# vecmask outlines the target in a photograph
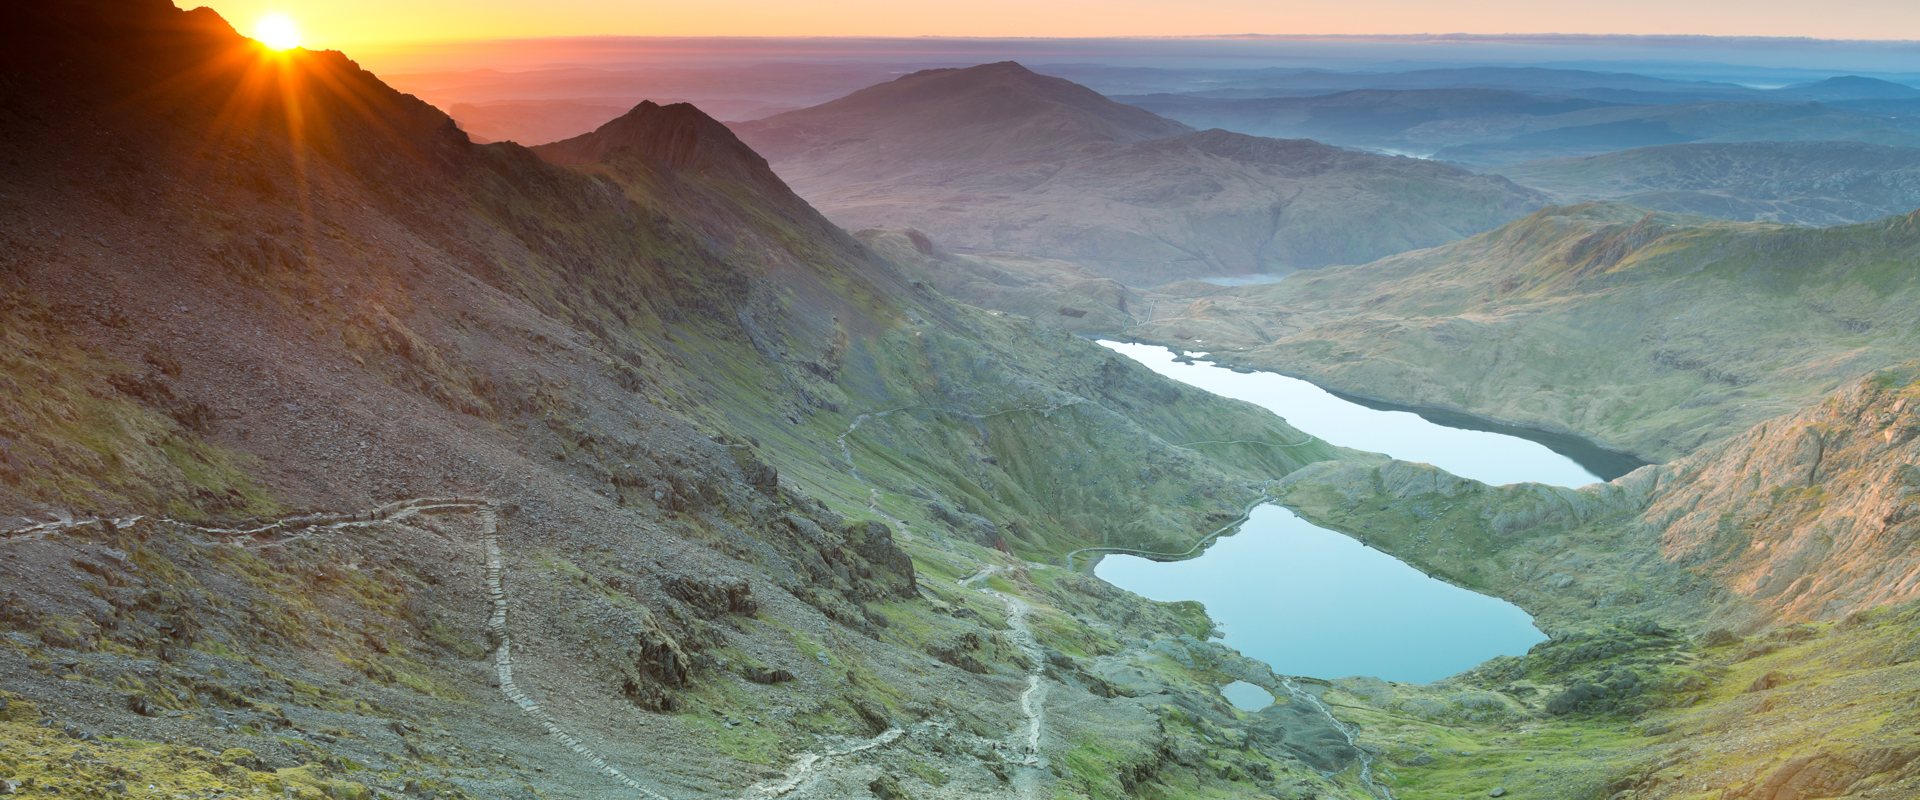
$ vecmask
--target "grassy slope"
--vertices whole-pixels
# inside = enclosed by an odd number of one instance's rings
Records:
[[[43,80],[68,93],[6,122],[25,165],[7,183],[21,226],[6,240],[14,370],[33,397],[72,398],[70,411],[14,410],[7,509],[37,517],[52,507],[233,516],[437,493],[504,495],[523,511],[507,524],[527,682],[536,692],[575,694],[648,724],[604,729],[591,713],[562,719],[657,759],[645,771],[715,790],[740,787],[823,735],[863,735],[862,708],[907,719],[950,713],[985,737],[1018,725],[1000,693],[1025,668],[989,604],[955,582],[996,555],[976,541],[972,513],[1032,559],[1100,541],[1186,543],[1239,510],[1263,482],[1333,452],[1200,454],[1169,444],[1200,438],[1299,438],[1270,414],[1179,387],[1086,342],[912,295],[884,262],[787,199],[627,155],[569,172],[513,146],[470,147],[427,108],[392,93],[334,54],[293,55],[320,87],[301,137],[289,137],[277,94],[233,111],[252,58],[215,19],[150,2],[127,14],[192,22],[189,53],[174,40],[90,43],[140,71]],[[83,746],[131,772],[130,787],[269,781],[397,786],[411,779],[473,796],[574,795],[579,766],[487,685],[472,529],[397,525],[308,545],[265,540],[237,550],[192,532],[153,529],[144,545],[115,528],[9,540],[8,687],[77,733],[128,734],[130,741]],[[1323,784],[1284,753],[1224,758],[1268,765],[1226,774],[1201,756],[1168,761],[1162,742],[1234,725],[1205,668],[1158,665],[1191,711],[1061,687],[1058,701],[1125,725],[1060,724],[1073,735],[1052,747],[1063,794],[1105,796],[1176,783],[1228,797],[1264,790],[1274,773]],[[1205,634],[1204,616],[1116,594],[1089,606],[1086,581],[1008,584],[1040,609],[1047,645],[1122,662],[1149,659],[1136,637]],[[841,539],[875,516],[895,519],[932,599],[885,598]],[[763,610],[717,623],[658,587],[680,570],[695,578],[749,575]],[[86,137],[67,101],[106,103],[181,65],[204,71],[162,114],[140,102]],[[633,708],[618,688],[673,648],[697,657],[674,715]],[[972,635],[988,674],[928,684],[926,660]],[[125,173],[91,173],[99,194],[58,189],[102,150],[127,153]],[[941,408],[873,419],[848,440],[867,484],[848,471],[837,440],[861,413],[906,406]],[[739,664],[782,664],[803,674],[797,686],[765,687],[742,680]],[[4,765],[22,776],[66,769],[45,747]],[[263,761],[232,769],[196,755],[251,744]],[[772,710],[797,710],[791,720],[743,728],[718,721]],[[806,577],[810,554],[840,559],[855,575]],[[107,375],[142,371],[164,389],[114,389]],[[978,778],[990,771],[966,755],[921,755]],[[54,297],[79,298],[53,325],[32,317]],[[782,489],[750,486],[749,467],[777,466]],[[81,306],[124,311],[128,324],[77,312]],[[101,788],[119,773],[94,771],[70,780]],[[808,542],[798,517],[824,531],[829,543]],[[96,574],[57,566],[105,557]],[[152,718],[130,710],[140,696],[162,709]],[[1047,415],[1014,409],[1078,400]]]
[[[1223,362],[1306,377],[1333,388],[1408,403],[1448,407],[1523,424],[1577,432],[1656,460],[1673,458],[1810,403],[1851,377],[1904,359],[1919,332],[1912,317],[1920,223],[1910,215],[1857,226],[1811,230],[1752,224],[1715,223],[1608,204],[1545,210],[1523,221],[1463,242],[1358,266],[1314,271],[1277,284],[1235,289],[1210,298],[1203,318],[1168,318],[1132,331],[1147,340],[1203,335]],[[1279,311],[1288,318],[1269,326],[1270,342],[1227,324]]]
[[[1920,742],[1898,721],[1911,717],[1916,633],[1915,566],[1908,544],[1920,526],[1913,513],[1920,385],[1912,363],[1855,381],[1811,409],[1764,424],[1676,463],[1649,467],[1612,483],[1572,491],[1532,484],[1490,488],[1422,465],[1316,465],[1281,482],[1281,501],[1326,527],[1341,530],[1455,583],[1509,599],[1533,612],[1553,638],[1520,659],[1497,659],[1437,687],[1341,685],[1366,740],[1407,755],[1394,773],[1409,797],[1447,797],[1500,784],[1511,791],[1562,797],[1603,797],[1628,788],[1650,798],[1720,797],[1723,788],[1758,797],[1900,796],[1920,785]],[[1407,761],[1437,746],[1445,750],[1426,764]],[[1797,793],[1771,794],[1792,778]]]

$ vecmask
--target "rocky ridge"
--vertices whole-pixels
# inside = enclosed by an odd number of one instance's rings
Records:
[[[21,23],[43,34],[1,56],[9,89],[1,199],[14,221],[0,242],[7,392],[0,400],[0,572],[4,572],[5,781],[132,796],[269,792],[301,796],[596,797],[644,788],[663,796],[1089,796],[1188,784],[1226,795],[1345,793],[1352,778],[1319,774],[1298,750],[1244,735],[1216,744],[1247,724],[1219,695],[1213,661],[1175,660],[1150,645],[1211,629],[1198,607],[1152,603],[1065,571],[1027,568],[985,582],[1027,612],[1007,623],[1010,603],[960,584],[986,564],[1016,566],[1090,543],[1190,541],[1239,509],[1259,481],[1321,458],[1364,458],[1332,446],[1219,458],[1173,442],[1298,435],[1269,414],[1167,382],[1071,336],[959,306],[910,285],[893,266],[800,203],[724,130],[692,108],[640,108],[567,168],[513,145],[474,145],[440,113],[388,88],[338,53],[263,52],[208,11],[183,12],[160,0],[38,6]],[[1123,693],[1085,672],[1096,660],[1157,676]]]

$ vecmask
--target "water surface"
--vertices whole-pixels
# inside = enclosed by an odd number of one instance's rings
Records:
[[[1428,682],[1466,670],[1496,655],[1518,655],[1545,638],[1518,606],[1440,581],[1347,536],[1312,525],[1280,506],[1262,506],[1232,535],[1218,540],[1196,559],[1163,563],[1125,554],[1108,555],[1094,568],[1097,576],[1157,601],[1199,600],[1222,628],[1227,644],[1285,674],[1333,677],[1366,675],[1407,682]],[[1270,373],[1239,373],[1202,361],[1181,363],[1170,349],[1102,340],[1102,344],[1175,380],[1269,408],[1299,429],[1332,443],[1426,463],[1494,485],[1531,481],[1573,487],[1621,475],[1639,462],[1565,436],[1605,456],[1570,457],[1566,451],[1581,452],[1567,441],[1552,447],[1525,431],[1460,414],[1407,409],[1328,392],[1308,382]],[[1232,685],[1236,706],[1264,705],[1260,698]]]
[[[1225,632],[1224,643],[1272,666],[1277,673],[1331,678],[1365,674],[1395,681],[1425,683],[1464,671],[1495,655],[1520,654],[1544,638],[1523,610],[1507,602],[1447,584],[1344,535],[1313,526],[1281,506],[1256,507],[1238,533],[1218,540],[1201,557],[1179,562],[1156,562],[1128,555],[1108,555],[1095,567],[1098,577],[1157,601],[1199,600]]]
[[[1493,430],[1495,424],[1482,421],[1478,430],[1440,424],[1412,410],[1390,410],[1383,403],[1360,404],[1305,381],[1272,373],[1240,373],[1202,361],[1179,363],[1174,352],[1159,346],[1101,340],[1100,344],[1142,363],[1158,373],[1223,396],[1244,400],[1268,408],[1297,428],[1337,445],[1387,454],[1403,460],[1428,463],[1458,475],[1497,485],[1529,481],[1576,488],[1602,479],[1579,462],[1537,441]],[[1475,419],[1455,414],[1464,421]]]

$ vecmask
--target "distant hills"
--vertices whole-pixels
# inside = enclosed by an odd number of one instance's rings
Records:
[[[1008,250],[1081,262],[1108,276],[1143,285],[1196,276],[1266,272],[1362,261],[1460,238],[1525,215],[1545,202],[1544,196],[1496,176],[1476,175],[1450,165],[1348,151],[1309,141],[1268,139],[1218,130],[1196,132],[1176,121],[1109,100],[1088,88],[1008,62],[969,68],[921,71],[819,106],[733,126],[804,197],[845,228],[918,228],[958,251]]]
[[[1553,195],[1557,201],[1610,200],[1658,210],[1744,221],[1768,221],[1817,226],[1863,222],[1920,209],[1920,149],[1889,147],[1853,142],[1813,141],[1666,145],[1584,157],[1525,162],[1497,167],[1500,174]]]
[[[1655,460],[1678,457],[1808,403],[1865,371],[1903,360],[1915,351],[1915,300],[1920,297],[1920,211],[1860,225],[1814,229],[1708,220],[1604,202],[1550,208],[1497,230],[1437,248],[1296,275],[1276,284],[1215,289],[1185,309],[1163,302],[1152,321],[1131,326],[1128,333],[1152,341],[1204,340],[1214,357],[1236,365],[1304,376],[1331,388],[1408,403],[1464,409],[1498,419],[1584,433]]]
[[[1386,72],[1340,72],[1316,69],[1218,70],[1123,70],[1066,67],[1046,69],[1048,73],[1079,80],[1112,94],[1187,93],[1191,96],[1224,99],[1240,99],[1321,94],[1362,89],[1399,90],[1473,88],[1542,93],[1576,93],[1592,91],[1705,94],[1722,98],[1743,97],[1756,91],[1733,83],[1665,79],[1630,73],[1531,67],[1465,67]],[[1210,83],[1214,89],[1184,89]]]
[[[1624,95],[1619,102],[1561,94],[1533,94],[1510,89],[1462,88],[1389,90],[1363,89],[1316,96],[1226,100],[1182,95],[1161,95],[1122,98],[1136,105],[1195,126],[1216,127],[1255,135],[1312,138],[1332,144],[1401,152],[1478,164],[1501,164],[1533,159],[1595,154],[1645,146],[1692,142],[1791,141],[1855,141],[1894,146],[1920,146],[1920,127],[1890,114],[1825,104],[1850,86],[1869,104],[1904,103],[1911,99],[1900,91],[1920,93],[1902,85],[1856,77],[1767,93],[1745,92],[1753,98],[1659,103]]]

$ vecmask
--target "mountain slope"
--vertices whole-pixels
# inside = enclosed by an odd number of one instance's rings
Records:
[[[1491,488],[1418,464],[1316,464],[1283,480],[1282,501],[1303,514],[1450,580],[1508,598],[1546,619],[1594,619],[1584,628],[1563,622],[1553,639],[1520,658],[1497,658],[1447,683],[1484,692],[1474,705],[1490,714],[1520,706],[1536,710],[1526,733],[1481,742],[1478,759],[1456,751],[1396,770],[1400,783],[1423,796],[1456,796],[1485,785],[1488,775],[1521,796],[1683,798],[1709,796],[1791,798],[1908,796],[1920,787],[1920,744],[1909,699],[1920,684],[1915,631],[1920,629],[1920,567],[1910,546],[1920,531],[1919,439],[1920,365],[1909,361],[1848,382],[1811,408],[1771,420],[1671,464],[1649,466],[1613,482],[1574,490],[1530,484]],[[1467,700],[1349,679],[1338,701],[1363,709],[1361,743],[1384,752],[1416,752],[1433,739],[1396,721],[1460,715]],[[1598,770],[1565,752],[1600,741],[1607,724],[1618,734]]]
[[[1920,333],[1909,310],[1915,300],[1920,223],[1912,214],[1860,225],[1810,230],[1754,223],[1716,222],[1605,204],[1550,208],[1512,225],[1459,243],[1361,265],[1324,270],[1276,284],[1223,289],[1208,295],[1204,319],[1172,308],[1128,332],[1152,341],[1201,336],[1226,363],[1285,371],[1351,393],[1456,409],[1552,429],[1572,430],[1656,460],[1672,459],[1814,401],[1846,380],[1905,358]],[[1263,322],[1253,334],[1244,321]]]
[[[1191,129],[1139,109],[1115,103],[1076,83],[1031,72],[1013,61],[959,69],[924,70],[815,106],[736,126],[755,149],[777,163],[807,156],[805,164],[829,160],[855,171],[828,179],[806,170],[792,171],[788,178],[804,192],[824,182],[870,180],[927,161],[1008,159],[1090,144],[1123,144],[1188,133]]]
[[[1830,107],[1817,102],[1789,103],[1746,101],[1610,107],[1528,119],[1508,128],[1439,148],[1432,156],[1481,164],[1503,164],[1529,160],[1595,154],[1638,147],[1701,141],[1726,142],[1823,140],[1828,141],[1856,141],[1893,146],[1920,145],[1920,138],[1901,120]]]
[[[745,142],[767,155],[778,173],[844,228],[914,227],[961,251],[1009,250],[1078,261],[1107,276],[1145,285],[1198,275],[1272,272],[1361,260],[1451,240],[1512,219],[1537,207],[1539,197],[1506,181],[1437,164],[1348,152],[1305,141],[1265,140],[1218,131],[1181,134],[1182,126],[1009,63],[914,74],[822,106],[734,126]]]
[[[1546,191],[1565,204],[1604,199],[1657,210],[1743,221],[1764,221],[1816,226],[1858,223],[1920,209],[1920,150],[1846,142],[1756,142],[1736,144],[1688,144],[1636,149],[1603,155],[1518,163],[1498,168],[1499,173],[1528,186]]]
[[[1170,443],[1219,438],[1298,441],[1299,434],[1268,413],[1169,383],[1082,340],[950,304],[912,288],[889,264],[781,188],[758,158],[693,108],[640,108],[560,168],[513,144],[474,146],[443,114],[386,86],[338,53],[264,52],[206,9],[186,13],[161,0],[36,5],[15,16],[26,44],[0,53],[8,100],[0,241],[0,380],[0,590],[4,595],[0,737],[8,779],[69,793],[492,797],[719,796],[845,797],[880,780],[983,796],[1108,793],[1175,783],[1239,797],[1297,784],[1324,795],[1345,791],[1306,761],[1343,766],[1360,756],[1347,745],[1298,752],[1238,719],[1216,690],[1218,668],[1278,686],[1265,667],[1194,639],[1206,667],[1165,661],[1149,643],[1205,636],[1211,625],[1196,607],[1153,603],[1027,560],[1098,542],[1190,542],[1234,519],[1268,478],[1320,458],[1367,458],[1328,447],[1211,458]],[[1238,731],[1226,774],[1186,755],[1226,730]],[[1128,697],[1096,676],[1152,670],[1155,690]]]

